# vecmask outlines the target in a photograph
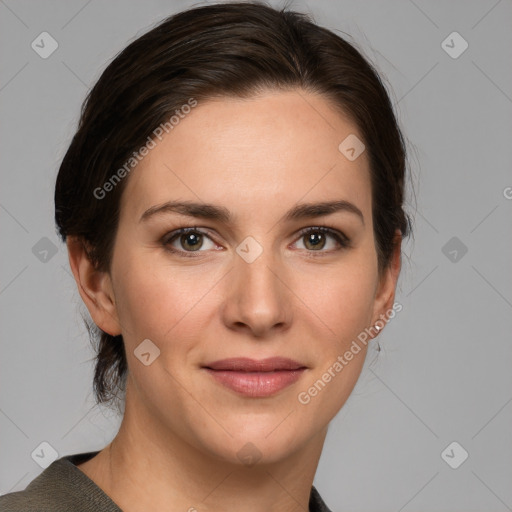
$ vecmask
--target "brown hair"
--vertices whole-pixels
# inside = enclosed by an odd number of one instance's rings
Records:
[[[99,199],[94,191],[103,186],[148,139],[156,128],[192,97],[199,102],[217,96],[249,97],[263,90],[297,88],[321,94],[358,126],[370,161],[374,231],[380,271],[388,267],[395,244],[394,233],[398,228],[404,237],[410,233],[410,220],[403,209],[406,166],[405,145],[388,96],[377,72],[355,47],[334,33],[315,24],[308,15],[284,9],[279,10],[260,2],[216,4],[192,8],[169,17],[127,46],[107,67],[84,101],[78,128],[60,166],[55,189],[55,218],[60,236],[64,242],[67,236],[79,237],[90,249],[90,258],[98,270],[109,271],[113,246],[118,223],[120,202],[126,179],[121,180],[110,192],[107,199]],[[97,403],[110,403],[125,387],[127,366],[122,336],[113,336],[89,325],[92,340],[98,341],[94,379],[94,390]]]

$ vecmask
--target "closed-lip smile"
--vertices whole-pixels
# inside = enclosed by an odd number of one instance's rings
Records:
[[[297,381],[308,367],[287,357],[274,357],[258,360],[245,357],[239,357],[215,361],[201,366],[218,382],[237,393],[254,398],[261,398],[270,396],[274,394]]]

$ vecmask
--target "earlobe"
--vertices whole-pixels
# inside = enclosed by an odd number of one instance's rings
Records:
[[[114,294],[110,276],[108,272],[100,271],[96,269],[90,259],[83,240],[77,237],[68,237],[66,241],[70,266],[77,284],[78,290],[95,324],[104,331],[113,336],[121,334],[120,326],[117,313]]]

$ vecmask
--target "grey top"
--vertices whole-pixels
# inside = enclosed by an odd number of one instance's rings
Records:
[[[123,512],[111,498],[76,466],[95,456],[99,451],[66,456],[56,460],[30,483],[25,490],[6,494],[0,497],[0,512]],[[309,504],[309,512],[331,512],[325,504],[316,489],[312,486]]]

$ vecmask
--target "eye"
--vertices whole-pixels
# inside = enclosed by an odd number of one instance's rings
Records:
[[[186,227],[171,232],[162,238],[162,243],[168,251],[187,257],[196,257],[196,253],[204,252],[204,250],[216,250],[216,245],[207,233],[196,227]],[[299,232],[299,241],[305,238],[305,250],[311,253],[330,253],[350,247],[350,240],[342,233],[332,228],[324,226],[306,228]],[[321,250],[329,246],[329,238],[334,247],[329,250]]]
[[[342,233],[334,229],[323,226],[313,227],[307,228],[301,231],[299,240],[305,240],[305,248],[310,252],[315,252],[328,253],[349,247],[350,243],[349,239]],[[330,250],[321,250],[330,244],[328,244],[328,239],[335,240],[334,249]]]
[[[211,245],[206,244],[206,250],[214,248],[216,246],[206,232],[194,227],[190,227],[188,228],[181,228],[172,232],[165,236],[162,242],[165,247],[172,252],[180,253],[181,255],[194,257],[194,254],[186,254],[188,253],[201,252],[200,249],[204,247],[204,242],[205,240],[209,241]],[[182,246],[177,249],[176,245]]]

